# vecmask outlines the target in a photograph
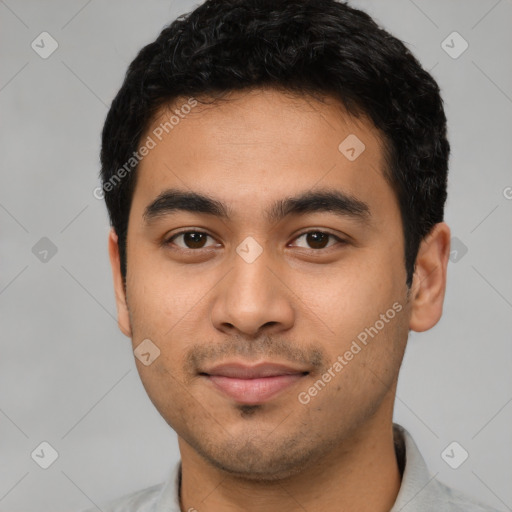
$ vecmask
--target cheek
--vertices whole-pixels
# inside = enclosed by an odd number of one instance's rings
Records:
[[[169,363],[169,354],[162,352],[159,358],[154,361],[151,365],[147,367],[138,365],[138,369],[140,377],[147,394],[158,411],[171,427],[179,430],[182,422],[193,420],[194,411],[190,406],[190,393],[183,382],[182,377],[179,373],[180,364],[173,363]]]
[[[323,325],[323,329],[332,334],[345,332],[349,332],[356,326],[364,325],[381,311],[383,305],[387,306],[390,283],[383,279],[381,271],[370,263],[364,263],[362,257],[356,262],[352,263],[348,261],[336,266],[326,267],[320,272],[290,272],[286,277],[286,281],[297,298],[292,298],[303,311],[302,318],[308,318]]]
[[[323,345],[332,361],[350,349],[353,341],[358,340],[363,348],[365,342],[385,340],[356,357],[360,362],[366,361],[373,366],[378,358],[386,360],[393,356],[393,348],[399,324],[405,322],[405,271],[393,262],[394,255],[384,255],[380,257],[361,257],[356,260],[348,261],[334,269],[313,276],[299,273],[289,275],[290,286],[300,299],[297,303],[302,313],[297,316],[298,328]]]
[[[127,283],[128,298],[133,327],[137,331],[147,337],[166,338],[171,335],[173,327],[178,324],[187,323],[189,315],[199,304],[208,289],[208,280],[181,269],[171,268],[169,264],[152,261],[148,258],[145,262],[133,262],[130,277]]]

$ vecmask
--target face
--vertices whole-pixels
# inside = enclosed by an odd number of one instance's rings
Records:
[[[435,323],[439,309],[422,316],[414,310],[414,300],[425,296],[415,277],[411,302],[406,283],[402,226],[397,199],[382,173],[385,165],[380,135],[368,120],[351,118],[333,99],[323,103],[304,97],[292,97],[270,89],[231,94],[228,101],[183,108],[187,98],[161,113],[141,140],[156,142],[139,164],[128,229],[126,295],[122,287],[115,235],[111,235],[111,249],[121,330],[131,337],[134,350],[142,344],[146,364],[136,361],[145,390],[162,416],[178,434],[181,450],[190,450],[217,468],[250,478],[273,479],[288,475],[343,446],[365,427],[391,421],[394,389],[411,322],[421,331]],[[167,132],[161,128],[177,108],[181,114]]]

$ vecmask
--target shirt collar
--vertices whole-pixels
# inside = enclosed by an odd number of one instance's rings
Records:
[[[433,482],[438,483],[430,474],[424,459],[412,437],[409,432],[398,424],[393,425],[395,437],[395,449],[400,466],[400,446],[396,444],[402,442],[403,450],[403,471],[400,489],[394,504],[390,512],[398,512],[404,509],[409,504],[418,499],[424,501],[432,490],[429,484]]]

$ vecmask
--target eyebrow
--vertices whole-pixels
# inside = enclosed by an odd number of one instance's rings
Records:
[[[330,212],[345,218],[351,218],[368,224],[371,216],[370,208],[368,204],[346,193],[337,190],[327,189],[308,191],[298,195],[278,200],[265,212],[265,217],[269,223],[277,222],[291,215],[300,215],[318,212]],[[214,198],[204,194],[176,189],[168,189],[163,192],[152,202],[146,207],[143,216],[145,223],[149,224],[161,217],[180,211],[212,215],[228,221],[230,220],[230,210],[226,204]]]

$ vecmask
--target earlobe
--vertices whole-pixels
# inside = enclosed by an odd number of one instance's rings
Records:
[[[126,296],[123,279],[121,272],[118,241],[118,237],[113,227],[110,231],[108,244],[109,254],[112,271],[115,296],[118,318],[118,324],[121,331],[128,337],[132,336],[129,314],[126,300]]]
[[[418,332],[425,331],[435,326],[441,317],[446,287],[447,268],[450,248],[450,229],[446,223],[442,222],[434,225],[430,233],[421,242],[416,261],[415,271],[411,288],[411,316],[409,325],[410,329]]]

